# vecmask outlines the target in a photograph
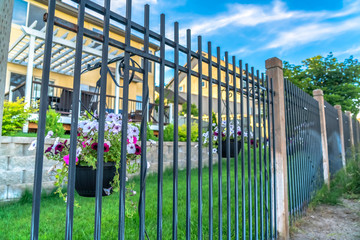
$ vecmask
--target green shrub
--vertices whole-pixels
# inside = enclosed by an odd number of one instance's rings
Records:
[[[154,131],[150,129],[150,127],[151,123],[148,123],[147,126],[147,140],[152,140],[156,141],[158,140],[156,136],[154,135]]]
[[[164,132],[164,141],[174,141],[174,126],[173,124],[169,124],[165,127]]]
[[[191,115],[194,116],[198,116],[198,110],[196,105],[195,104],[191,104]],[[187,102],[184,102],[182,105],[182,109],[180,113],[179,112],[180,116],[184,116],[187,112]]]
[[[172,124],[170,124],[166,126],[164,130],[164,141],[174,141],[174,125]],[[186,142],[187,136],[187,130],[186,124],[179,126],[178,131],[179,142]],[[196,142],[198,139],[198,124],[194,123],[191,126],[191,140],[192,142]]]
[[[4,101],[3,123],[2,124],[2,135],[12,135],[20,131],[26,122],[32,112],[33,113],[37,111],[37,110],[31,107],[27,108],[25,108],[24,98],[19,99],[19,97],[16,102],[14,102]]]
[[[46,127],[45,129],[47,134],[50,130],[51,131],[53,132],[53,137],[61,137],[64,135],[65,131],[62,123],[60,122],[59,122],[61,115],[54,110],[49,107],[49,110],[47,111],[46,118]]]

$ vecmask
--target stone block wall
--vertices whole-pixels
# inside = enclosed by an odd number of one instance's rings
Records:
[[[32,191],[33,187],[35,162],[35,151],[29,151],[28,149],[32,141],[37,138],[21,137],[4,137],[0,137],[0,201],[7,201],[20,198],[22,193],[27,189]],[[48,160],[44,158],[42,185],[44,191],[51,191],[54,187],[54,182],[55,178],[47,172],[57,162]],[[147,161],[150,162],[150,168],[148,169],[148,173],[157,173],[158,163],[158,143],[152,144],[148,141],[147,146]],[[164,142],[163,161],[164,171],[173,167],[173,142]],[[186,142],[180,142],[178,148],[179,156],[178,160],[179,164],[179,171],[186,168]],[[198,152],[197,143],[191,143],[191,164],[192,168],[198,168]],[[203,166],[208,166],[209,153],[207,148],[203,148]],[[45,145],[45,149],[54,143],[54,139],[46,139]],[[213,162],[217,164],[217,155],[213,154]]]

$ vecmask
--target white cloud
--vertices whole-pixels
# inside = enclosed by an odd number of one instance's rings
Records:
[[[274,0],[271,4],[267,5],[243,4],[239,4],[237,3],[228,5],[228,11],[214,16],[208,16],[203,18],[197,19],[186,28],[191,28],[194,35],[218,34],[219,30],[227,26],[244,27],[253,27],[261,24],[268,23],[302,19],[320,20],[347,16],[360,11],[360,0],[355,1],[339,11],[292,11],[288,10],[284,2],[278,0]]]
[[[282,32],[272,41],[265,47],[265,49],[280,48],[288,48],[305,44],[316,41],[329,39],[348,31],[353,30],[360,30],[360,17],[357,17],[337,23],[313,23],[298,27],[291,30],[286,31]]]
[[[358,46],[357,46],[347,49],[343,51],[340,51],[334,52],[332,53],[336,56],[349,55],[359,54],[360,52],[360,45]]]

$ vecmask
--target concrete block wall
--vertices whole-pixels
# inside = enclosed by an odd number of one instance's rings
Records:
[[[36,138],[23,137],[4,137],[0,137],[0,201],[9,201],[20,198],[22,193],[27,189],[32,191],[34,178],[35,156],[35,151],[29,151],[28,149],[30,145]],[[44,158],[43,173],[43,183],[42,181],[43,190],[49,192],[54,188],[54,183],[55,179],[53,175],[48,172],[57,162]],[[147,146],[147,161],[150,162],[150,168],[148,169],[148,173],[157,173],[158,163],[158,143],[152,144],[148,141]],[[164,171],[173,167],[173,142],[164,142],[164,152],[163,156],[164,166]],[[186,142],[180,142],[178,147],[179,149],[179,156],[178,160],[179,164],[179,170],[185,169],[186,165]],[[197,143],[192,143],[191,151],[192,155],[191,164],[192,168],[198,168],[198,152]],[[203,166],[208,166],[209,153],[208,148],[203,148]],[[45,149],[54,143],[54,139],[46,139],[45,145]],[[218,162],[217,158],[217,154],[213,154],[213,160],[214,164]]]
[[[28,149],[32,141],[37,138],[19,137],[12,137],[2,136],[0,139],[0,201],[6,201],[20,198],[22,193],[27,189],[32,190],[34,178],[35,156],[35,151],[29,151]],[[44,158],[43,183],[43,190],[50,191],[53,189],[53,185],[55,178],[48,173],[48,170],[56,163],[45,158]],[[54,139],[47,139],[45,143],[46,147],[50,146],[54,141]]]

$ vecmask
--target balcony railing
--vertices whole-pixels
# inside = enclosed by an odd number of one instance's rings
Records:
[[[52,109],[64,116],[67,116],[71,114],[73,89],[53,84],[49,84],[48,102],[51,109]],[[100,98],[100,94],[95,92],[81,90],[80,99],[79,103],[81,107],[81,113],[88,111],[94,112],[97,108]],[[142,101],[128,99],[128,108],[129,118],[134,122],[140,122],[142,118]],[[33,81],[32,84],[31,106],[38,109],[41,89],[41,81]],[[12,92],[6,94],[10,101],[16,100],[17,97],[24,97],[25,91],[25,83],[23,83],[9,91]],[[149,112],[147,120],[152,122],[157,123],[159,119],[159,115],[157,109],[158,104],[150,103],[148,107]],[[106,111],[110,113],[115,113],[115,96],[111,95],[106,95]],[[165,107],[165,123],[169,123],[169,107]],[[123,102],[122,98],[119,98],[119,113],[122,113],[122,108]]]

